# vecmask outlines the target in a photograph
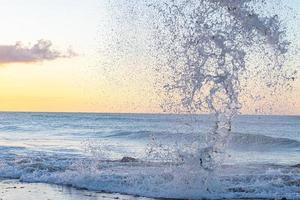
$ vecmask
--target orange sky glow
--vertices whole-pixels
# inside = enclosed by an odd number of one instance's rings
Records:
[[[114,69],[108,70],[101,65],[103,57],[97,50],[101,44],[99,23],[105,19],[105,9],[99,0],[83,1],[59,0],[46,1],[42,4],[37,0],[24,1],[18,0],[14,1],[3,1],[0,10],[0,17],[7,20],[1,24],[0,51],[0,111],[67,112],[140,112],[144,113],[163,112],[160,108],[161,99],[157,95],[153,86],[155,81],[152,74],[143,67],[135,66],[128,66],[121,69]],[[289,101],[279,100],[274,106],[274,114],[285,114],[300,115],[300,79],[295,81],[293,93],[282,95],[289,98]],[[37,46],[40,39],[50,41],[52,46]],[[254,113],[250,106],[243,108],[243,113]],[[289,0],[293,6],[297,1]],[[16,58],[16,54],[20,54],[24,56]],[[12,61],[17,58],[18,63]],[[8,50],[12,55],[7,55]],[[55,10],[55,16],[51,11]]]

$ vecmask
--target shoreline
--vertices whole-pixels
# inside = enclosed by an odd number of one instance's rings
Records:
[[[111,193],[92,191],[81,189],[77,189],[72,187],[66,186],[58,185],[43,183],[33,183],[21,182],[16,179],[0,179],[0,200],[18,200],[22,199],[31,200],[81,200],[98,200],[102,199],[111,200],[119,199],[134,200],[153,200],[153,198],[139,197],[130,195],[126,195],[117,193]]]
[[[31,200],[81,200],[141,200],[179,200],[181,199],[165,198],[151,198],[133,195],[129,195],[116,193],[112,193],[99,191],[92,191],[84,189],[78,189],[73,187],[46,183],[34,183],[22,182],[17,179],[0,179],[0,200],[18,200],[22,199]],[[275,198],[232,198],[235,200],[269,200]],[[284,197],[282,199],[286,200]]]

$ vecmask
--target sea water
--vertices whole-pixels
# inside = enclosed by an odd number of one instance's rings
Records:
[[[214,172],[215,180],[209,183],[204,183],[200,176],[206,176],[208,172],[194,168],[181,160],[182,155],[186,158],[192,157],[191,149],[195,141],[202,141],[200,145],[205,145],[206,136],[214,122],[213,116],[205,115],[132,114],[90,113],[9,113],[1,112],[0,117],[0,178],[18,179],[27,182],[41,182],[75,187],[98,191],[115,192],[152,197],[181,198],[219,198],[223,197],[232,198],[246,197],[253,198],[279,198],[283,197],[292,198],[300,198],[300,116],[266,116],[252,115],[238,116],[232,126],[232,134],[230,138],[224,162],[221,167]]]

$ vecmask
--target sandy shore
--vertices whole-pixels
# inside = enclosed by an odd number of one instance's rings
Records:
[[[155,200],[154,198],[138,197],[129,195],[125,195],[116,193],[107,193],[76,189],[71,187],[63,186],[41,183],[25,183],[10,179],[8,180],[0,180],[0,200]],[[270,200],[275,198],[236,198],[233,200]],[[282,200],[286,200],[284,197]]]
[[[23,183],[16,180],[0,180],[0,200],[98,200],[103,199],[109,200],[113,199],[132,200],[151,200],[148,198],[140,197],[136,197],[128,195],[114,194],[95,192],[75,189],[70,187],[54,185],[47,184],[41,183]]]

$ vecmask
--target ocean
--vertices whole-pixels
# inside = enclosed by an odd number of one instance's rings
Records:
[[[300,116],[270,116],[248,115],[237,116],[233,121],[231,133],[227,146],[223,164],[214,171],[203,170],[193,156],[195,151],[204,148],[213,124],[213,118],[209,115],[136,114],[88,113],[48,113],[2,112],[0,116],[0,179],[16,179],[22,182],[37,183],[47,183],[57,185],[65,185],[79,189],[135,195],[156,198],[210,199],[227,198],[277,198],[300,199]]]

